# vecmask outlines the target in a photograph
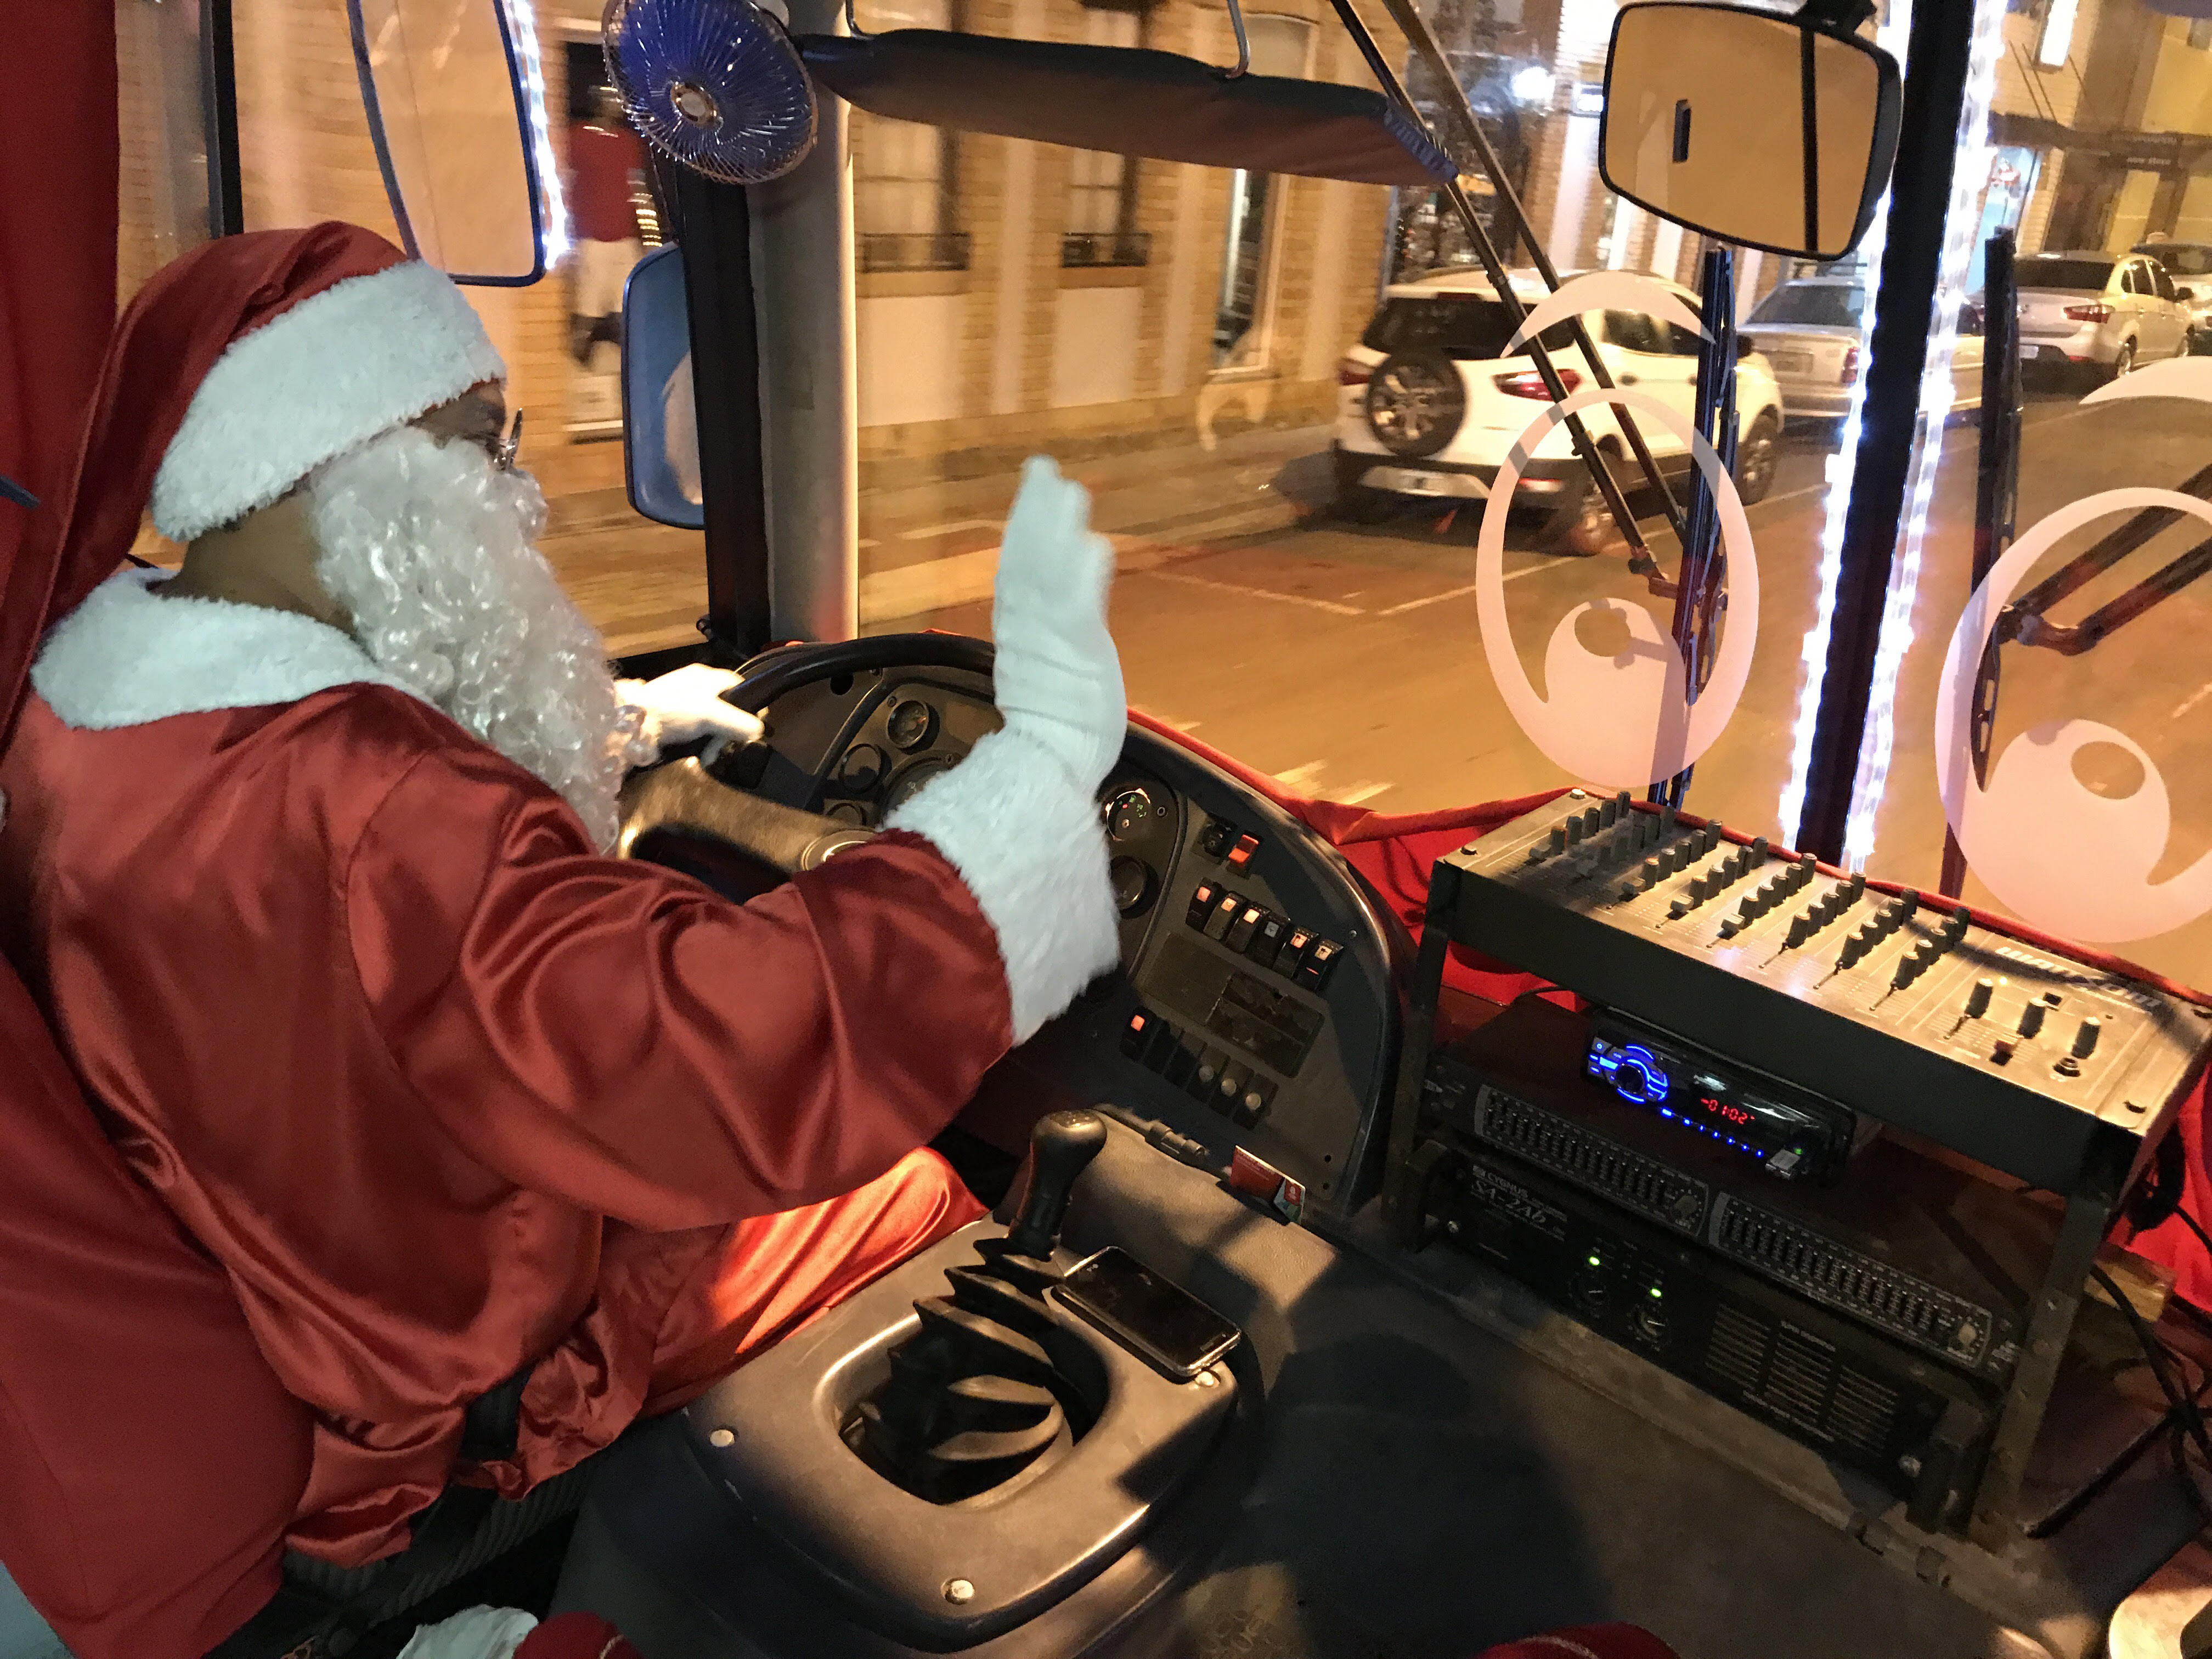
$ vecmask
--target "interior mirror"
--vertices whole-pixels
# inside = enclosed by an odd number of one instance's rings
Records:
[[[2193,302],[2197,297],[2197,290],[2191,287],[2178,286],[2175,289],[2175,296],[2178,301],[2184,302]]]
[[[541,199],[530,111],[507,9],[501,0],[348,0],[354,55],[371,139],[405,250],[463,283],[526,285],[544,275]]]
[[[1747,360],[1756,353],[1758,347],[1756,340],[1749,335],[1739,333],[1735,338],[1736,356],[1740,361]]]
[[[698,443],[692,391],[690,346],[685,283],[680,248],[672,245],[648,253],[634,269],[627,283],[623,309],[622,393],[626,485],[630,506],[642,516],[659,523],[696,531],[704,527]]]
[[[1961,302],[1957,327],[1961,336],[1980,337],[1984,331],[1984,314],[1981,305],[1972,300]]]
[[[1899,139],[1901,94],[1898,68],[1891,56],[1869,43],[1789,15],[1723,5],[1663,2],[1626,5],[1617,15],[1609,50],[1600,144],[1601,176],[1615,193],[1687,228],[1753,248],[1826,260],[1849,253],[1864,234],[1887,183]]]

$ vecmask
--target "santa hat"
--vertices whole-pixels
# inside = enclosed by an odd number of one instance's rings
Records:
[[[56,502],[55,533],[25,547],[9,580],[9,615],[0,618],[0,732],[5,731],[35,634],[74,607],[125,559],[148,507],[162,534],[185,541],[280,498],[317,466],[483,382],[504,378],[504,367],[469,304],[450,280],[362,228],[329,221],[308,228],[224,236],[198,247],[163,268],[141,290],[111,336],[72,482]]]
[[[297,246],[332,242],[332,258],[291,263],[275,292],[256,291],[241,308],[216,304],[201,310],[199,326],[222,331],[227,343],[191,395],[154,479],[149,504],[155,526],[173,541],[185,542],[278,499],[317,466],[483,382],[504,378],[504,368],[472,308],[449,278],[363,229],[336,223],[274,235]],[[183,303],[204,305],[194,283],[181,284]]]

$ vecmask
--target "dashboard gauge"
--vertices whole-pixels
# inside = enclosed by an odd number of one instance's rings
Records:
[[[1124,918],[1133,918],[1149,909],[1157,894],[1158,883],[1152,869],[1141,860],[1124,855],[1113,859],[1109,866],[1109,878],[1118,910]]]
[[[929,704],[918,699],[908,698],[900,701],[890,709],[887,722],[888,734],[892,744],[901,750],[910,752],[926,746],[935,735],[938,726],[938,714]]]
[[[1147,790],[1141,787],[1133,787],[1116,793],[1105,810],[1109,836],[1115,841],[1126,841],[1152,827],[1157,818],[1165,815],[1167,809],[1155,801]]]
[[[854,744],[843,756],[835,775],[835,781],[841,789],[855,795],[871,793],[881,782],[889,768],[888,757],[875,744],[863,742]]]
[[[913,763],[899,775],[893,785],[884,803],[886,811],[894,810],[913,797],[927,783],[951,769],[953,762],[948,758],[926,757]]]

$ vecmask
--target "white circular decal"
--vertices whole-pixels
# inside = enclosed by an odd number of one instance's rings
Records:
[[[2166,781],[2148,755],[2128,735],[2100,722],[2072,719],[2046,722],[2017,736],[1990,764],[1986,789],[1975,782],[1971,759],[1971,720],[1978,670],[1997,619],[2034,562],[2068,534],[2103,516],[2150,508],[2169,509],[2212,526],[2212,506],[2197,498],[2160,489],[2126,487],[2078,501],[2042,520],[2002,555],[1971,599],[1952,636],[1937,698],[1935,726],[1938,775],[1946,815],[1972,871],[2003,905],[2039,928],[2087,944],[2141,939],[2182,927],[2212,910],[2212,854],[2166,881],[2153,884],[2148,878],[2166,852],[2172,823]],[[2072,770],[2075,754],[2091,743],[2115,744],[2142,767],[2142,784],[2124,799],[2100,796],[2083,785]]]
[[[1475,576],[1479,623],[1485,651],[1502,698],[1520,727],[1547,757],[1577,780],[1621,787],[1647,785],[1674,776],[1703,756],[1725,728],[1744,692],[1755,643],[1759,603],[1757,557],[1742,503],[1716,451],[1688,422],[1653,395],[1591,386],[1546,409],[1520,434],[1494,484],[1480,524]],[[1532,448],[1569,416],[1601,403],[1623,407],[1674,432],[1689,450],[1713,493],[1727,563],[1729,614],[1711,676],[1694,705],[1685,701],[1686,669],[1669,629],[1640,603],[1607,599],[1579,605],[1558,624],[1547,645],[1543,696],[1529,684],[1511,638],[1503,584],[1503,556],[1507,514]],[[1583,616],[1604,611],[1623,619],[1630,639],[1620,654],[1604,657],[1583,646],[1577,629]]]

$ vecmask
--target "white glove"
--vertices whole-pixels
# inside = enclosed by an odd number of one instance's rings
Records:
[[[1088,530],[1089,495],[1043,458],[1030,460],[1005,532],[998,569],[994,619],[996,699],[1004,726],[982,738],[957,769],[930,781],[888,817],[886,826],[926,837],[954,865],[997,934],[1010,994],[1012,1036],[1018,1043],[1066,1006],[1090,981],[1119,962],[1118,926],[1097,792],[1120,754],[1127,726],[1123,679],[1105,614],[1114,556],[1109,543]]]
[[[1127,729],[1127,701],[1118,653],[1107,627],[1107,600],[1115,559],[1110,543],[1089,529],[1090,496],[1082,485],[1063,478],[1051,459],[1030,459],[1004,533],[997,573],[993,621],[995,651],[995,699],[1007,729],[1030,738],[1060,759],[1084,794],[1094,793],[1121,753]]]
[[[724,701],[720,694],[738,684],[738,674],[697,662],[648,680],[618,680],[617,691],[626,705],[638,709],[643,717],[638,736],[654,750],[713,736],[702,757],[710,762],[731,742],[743,744],[760,738],[764,730],[759,718]]]

